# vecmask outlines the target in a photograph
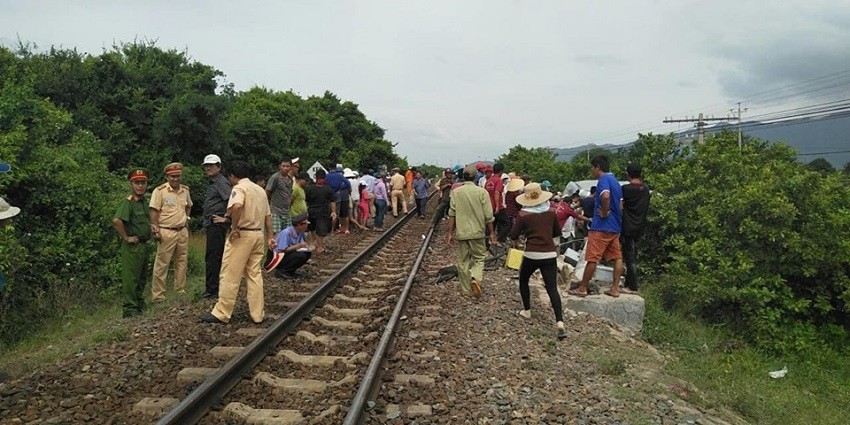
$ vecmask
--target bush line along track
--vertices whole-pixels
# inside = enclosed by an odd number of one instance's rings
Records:
[[[359,277],[351,278],[363,265],[373,270],[393,270],[383,265],[368,266],[369,261],[384,263],[383,253],[392,248],[392,242],[408,240],[419,246],[419,251],[405,282],[388,322],[382,319],[372,320],[368,326],[354,322],[324,322],[330,326],[352,324],[351,328],[360,328],[360,333],[370,333],[376,322],[385,323],[384,331],[345,418],[345,424],[360,423],[370,396],[374,394],[380,384],[379,372],[394,338],[394,332],[399,322],[409,293],[434,231],[432,225],[422,241],[420,234],[423,225],[429,225],[432,220],[422,220],[420,225],[406,226],[411,220],[415,220],[416,212],[413,208],[409,214],[402,217],[377,239],[311,292],[275,322],[261,335],[209,376],[174,408],[159,420],[158,424],[183,424],[199,422],[241,382],[247,377],[254,376],[253,370],[267,357],[274,358],[279,346],[300,326],[311,323],[310,318],[316,308],[335,298],[328,298],[348,279],[360,281]],[[299,411],[269,410],[255,410],[258,414],[281,420],[285,417],[291,417],[295,421],[303,420]],[[340,309],[328,304],[325,309],[344,315],[363,315],[368,319],[373,312],[387,309],[378,306],[373,309]],[[302,385],[309,382],[281,379],[266,372],[261,372],[253,378],[284,385]],[[356,357],[366,357],[356,355],[346,360],[344,356],[326,357],[331,365],[341,359],[352,368]],[[341,297],[342,302],[376,304],[378,299],[366,300]],[[322,413],[331,416],[339,413],[332,405]],[[396,292],[391,280],[382,293]],[[336,384],[346,386],[351,375],[347,375]],[[297,358],[301,355],[285,349],[281,350]],[[378,286],[369,285],[372,289],[365,292],[378,292]],[[392,252],[390,258],[398,258],[398,253]],[[252,408],[242,407],[244,411],[252,412]],[[366,287],[366,282],[361,282],[360,289]],[[303,356],[317,359],[323,356]],[[291,388],[285,391],[302,391]],[[273,387],[270,391],[279,391]]]

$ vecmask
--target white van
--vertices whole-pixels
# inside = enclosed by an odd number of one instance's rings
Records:
[[[570,196],[577,191],[579,191],[579,195],[583,198],[589,196],[590,196],[590,188],[597,185],[598,179],[596,180],[592,180],[570,181],[566,186],[563,192],[564,196]],[[619,181],[621,186],[628,184],[628,181]]]

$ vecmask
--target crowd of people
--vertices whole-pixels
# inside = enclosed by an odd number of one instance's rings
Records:
[[[628,183],[622,186],[611,172],[607,156],[597,156],[591,160],[591,171],[598,182],[590,191],[590,195],[583,198],[579,192],[564,194],[550,191],[551,185],[548,181],[532,182],[528,177],[506,172],[500,162],[491,166],[481,163],[447,170],[437,185],[440,198],[435,220],[448,219],[448,243],[457,245],[457,270],[462,294],[481,297],[485,257],[489,246],[518,246],[521,239],[524,243],[523,259],[519,271],[519,286],[522,308],[517,314],[525,318],[531,318],[529,279],[534,272],[540,272],[555,315],[558,338],[566,338],[560,295],[557,288],[557,258],[561,251],[561,237],[584,239],[587,265],[578,288],[569,292],[580,297],[587,297],[589,280],[594,276],[597,263],[603,259],[612,263],[614,276],[610,289],[603,292],[608,296],[619,297],[619,284],[625,259],[627,273],[624,291],[637,292],[636,246],[643,232],[649,206],[650,190],[643,182],[641,168],[633,163],[627,167]]]
[[[205,323],[229,323],[243,276],[246,281],[247,299],[252,320],[257,323],[264,321],[263,272],[285,279],[298,279],[305,276],[300,270],[313,254],[328,251],[323,239],[334,231],[345,237],[354,229],[382,231],[388,209],[395,218],[415,206],[418,217],[424,219],[430,182],[414,166],[402,173],[400,169],[354,171],[339,164],[329,172],[317,169],[313,178],[300,170],[298,158],[283,157],[276,173],[266,179],[250,179],[250,167],[242,161],[232,161],[224,173],[220,157],[210,153],[202,164],[209,182],[203,208],[203,224],[206,234],[206,279],[203,297],[217,300],[213,310],[200,318]],[[598,180],[590,195],[552,193],[549,181],[531,182],[528,176],[505,172],[503,165],[478,163],[446,169],[435,185],[439,200],[434,217],[435,225],[445,219],[449,244],[456,245],[458,277],[462,294],[481,298],[485,258],[490,246],[515,247],[524,242],[523,260],[519,271],[520,317],[531,318],[529,279],[536,270],[541,274],[554,311],[559,338],[565,337],[561,300],[556,285],[558,255],[562,252],[560,238],[569,234],[586,240],[585,253],[587,264],[579,286],[569,293],[584,298],[598,262],[604,259],[613,265],[614,280],[606,295],[619,297],[619,282],[625,259],[626,279],[625,291],[638,291],[635,249],[642,233],[649,204],[649,189],[643,184],[640,166],[632,164],[627,169],[629,182],[623,187],[611,172],[607,157],[599,156],[591,160],[591,171]],[[120,202],[112,222],[122,241],[121,250],[124,317],[139,315],[145,307],[143,293],[148,276],[147,267],[152,250],[147,241],[156,240],[150,298],[157,303],[165,298],[167,273],[173,262],[175,293],[185,292],[188,231],[192,202],[188,187],[181,184],[183,164],[171,162],[163,170],[166,181],[152,190],[150,200],[146,200],[148,174],[140,168],[129,173],[130,194]]]
[[[352,229],[384,231],[384,216],[391,201],[393,216],[408,212],[408,205],[416,204],[418,217],[425,218],[425,202],[430,184],[414,166],[402,174],[399,168],[392,168],[390,178],[385,170],[356,172],[338,164],[329,173],[323,169],[316,170],[314,178],[300,170],[299,158],[282,157],[275,174],[266,178],[251,177],[249,164],[239,161],[230,162],[225,173],[220,156],[211,153],[204,158],[203,166],[208,182],[203,208],[203,227],[206,234],[204,298],[217,300],[213,310],[201,318],[203,322],[226,323],[230,320],[241,281],[245,277],[250,316],[256,324],[264,321],[263,273],[273,273],[282,279],[299,279],[305,276],[299,269],[308,262],[313,254],[328,251],[323,239],[334,231],[343,236],[350,235]],[[113,219],[113,225],[122,241],[120,253],[124,317],[138,316],[145,308],[143,292],[148,280],[150,256],[154,255],[151,291],[152,302],[165,300],[167,275],[170,267],[174,269],[173,291],[185,294],[188,253],[190,213],[193,205],[188,186],[181,184],[183,163],[169,163],[163,170],[165,182],[153,189],[147,200],[149,174],[138,168],[129,174],[130,194],[120,201]]]

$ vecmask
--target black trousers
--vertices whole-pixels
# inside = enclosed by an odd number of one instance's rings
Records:
[[[502,243],[506,242],[509,233],[511,229],[510,219],[507,213],[506,209],[502,208],[495,216],[495,222],[497,230],[497,238],[498,242]]]
[[[435,213],[433,218],[433,222],[435,225],[440,222],[443,218],[447,216],[449,208],[450,207],[448,197],[443,198],[445,199],[441,199],[437,207],[436,208]]]
[[[536,270],[540,270],[543,278],[545,287],[555,314],[556,321],[563,321],[563,315],[561,299],[557,287],[557,260],[554,258],[535,260],[523,257],[519,272],[519,288],[524,310],[530,310],[530,297],[529,278]]]
[[[226,235],[228,225],[225,223],[213,223],[206,227],[205,275],[206,276],[205,293],[217,296],[219,291],[219,280]]]
[[[286,253],[276,269],[278,273],[292,273],[305,264],[311,257],[312,252],[306,251],[295,251],[293,252]]]
[[[632,290],[637,291],[639,287],[636,263],[636,256],[638,237],[634,236],[627,236],[621,234],[620,239],[624,264],[626,273],[625,276],[625,287]]]
[[[417,206],[417,212],[419,217],[424,217],[425,215],[427,203],[427,198],[415,198],[416,208]]]

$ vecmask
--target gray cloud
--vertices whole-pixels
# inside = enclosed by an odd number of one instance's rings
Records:
[[[747,49],[738,46],[718,52],[720,56],[735,63],[737,68],[732,73],[721,75],[718,79],[725,93],[734,98],[745,98],[755,94],[770,90],[781,90],[791,85],[790,92],[798,92],[813,88],[805,85],[795,84],[850,69],[850,54],[847,49],[850,44],[850,33],[845,37],[826,43],[822,40],[791,38],[772,41],[763,45]],[[824,94],[822,90],[809,94],[817,96]]]
[[[623,59],[612,55],[594,54],[575,55],[575,61],[579,63],[591,65],[596,67],[619,66],[623,66],[628,63]]]

